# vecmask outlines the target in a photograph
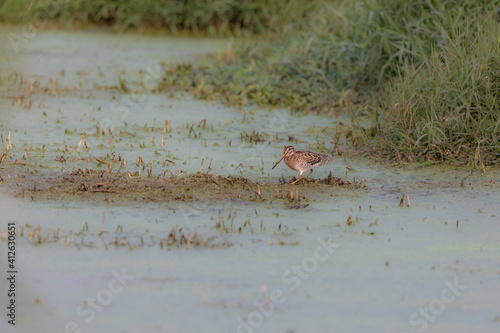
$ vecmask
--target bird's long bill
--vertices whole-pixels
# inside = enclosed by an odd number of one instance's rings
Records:
[[[273,166],[272,170],[273,169],[281,162],[281,159],[282,161],[285,156],[285,154],[283,154],[283,155],[278,162],[275,162],[277,163]]]

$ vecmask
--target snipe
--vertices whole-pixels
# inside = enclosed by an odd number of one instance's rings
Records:
[[[298,179],[291,184],[294,184],[299,181],[302,177],[303,172],[310,170],[310,172],[306,179],[312,174],[314,167],[320,166],[329,163],[333,161],[328,155],[324,155],[309,151],[300,150],[296,151],[293,146],[286,146],[284,149],[283,155],[278,162],[274,165],[272,169],[273,169],[284,159],[287,166],[301,173]]]

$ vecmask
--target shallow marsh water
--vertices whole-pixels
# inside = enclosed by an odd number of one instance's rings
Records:
[[[315,169],[312,178],[325,178],[330,172],[349,181],[363,180],[367,188],[321,187],[318,183],[296,184],[302,201],[275,198],[271,195],[260,200],[193,200],[155,203],[139,199],[124,202],[117,193],[101,194],[97,199],[84,200],[62,193],[58,200],[48,200],[36,191],[30,191],[36,179],[58,178],[80,169],[106,170],[113,154],[126,160],[120,171],[135,177],[147,177],[148,165],[157,179],[186,177],[188,173],[207,172],[218,175],[243,177],[254,183],[289,187],[279,182],[298,175],[283,164],[271,170],[286,144],[306,150],[324,136],[319,129],[350,121],[344,117],[293,116],[285,110],[231,109],[218,103],[193,100],[188,94],[157,93],[158,62],[225,49],[227,41],[192,40],[99,33],[44,31],[33,38],[14,55],[8,43],[2,43],[0,116],[1,153],[6,153],[9,131],[12,144],[11,157],[0,164],[1,262],[6,263],[6,222],[15,221],[19,233],[17,243],[18,285],[17,332],[60,332],[81,330],[85,332],[310,332],[491,332],[500,329],[500,310],[495,291],[500,287],[499,196],[500,172],[488,168],[485,175],[447,167],[420,168],[416,166],[393,168],[360,158],[334,157],[334,163]],[[200,234],[201,245],[177,242],[167,245],[173,227],[186,235]],[[131,278],[111,288],[110,283],[123,268]],[[240,139],[254,130],[262,134],[263,142],[248,142]],[[6,305],[7,281],[2,278],[0,300]],[[410,207],[399,207],[402,195],[409,194]],[[1,37],[18,28],[2,27]],[[107,131],[114,125],[111,150]],[[1,330],[13,328],[2,319]],[[346,174],[348,164],[358,172]],[[121,78],[129,91],[119,88]],[[36,82],[30,93],[30,77]],[[145,164],[136,164],[139,154]],[[355,225],[346,225],[350,215]]]

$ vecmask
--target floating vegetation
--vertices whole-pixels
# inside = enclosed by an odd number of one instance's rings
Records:
[[[213,217],[193,228],[176,225],[171,228],[169,232],[163,228],[158,231],[151,231],[148,227],[144,230],[135,227],[133,222],[130,226],[119,224],[109,230],[106,223],[106,211],[103,212],[101,224],[99,229],[91,230],[97,223],[86,221],[78,230],[71,230],[64,227],[51,228],[44,230],[42,225],[33,226],[27,223],[18,225],[18,242],[25,242],[35,246],[48,245],[64,247],[70,247],[106,250],[115,249],[139,250],[143,248],[154,248],[162,250],[203,248],[212,249],[220,249],[232,247],[237,238],[243,235],[253,235],[257,233],[266,238],[270,235],[278,237],[278,245],[298,246],[299,240],[288,238],[294,235],[293,229],[280,223],[276,229],[265,227],[263,219],[252,222],[250,218],[234,221],[239,209],[231,206],[228,216],[223,210],[219,208],[217,220]],[[194,206],[186,205],[170,210],[175,214],[182,215],[183,219],[189,218],[186,211],[193,212]],[[0,230],[0,241],[6,241],[8,235],[6,230]],[[255,216],[260,217],[256,209],[255,209]],[[289,241],[281,241],[280,237]]]
[[[240,134],[241,141],[253,143],[265,142],[266,140],[265,138],[266,134],[262,132],[258,132],[253,129],[251,133],[248,133],[244,131],[243,130]]]
[[[346,225],[349,226],[354,226],[355,224],[354,220],[352,218],[350,214],[348,218],[346,221]]]
[[[122,225],[118,225],[114,231],[106,231],[104,227],[104,215],[103,222],[99,233],[89,231],[88,221],[79,231],[75,231],[58,228],[44,231],[40,225],[37,225],[36,229],[29,225],[19,225],[18,242],[25,240],[28,243],[37,246],[50,244],[65,247],[71,246],[79,248],[100,249],[118,249],[123,248],[131,250],[146,248],[168,249],[175,248],[183,248],[187,249],[194,248],[226,248],[234,245],[223,237],[202,235],[196,229],[190,232],[185,231],[175,225],[168,234],[163,234],[153,233],[148,230],[141,232],[135,230],[133,224],[128,231]],[[5,232],[0,233],[0,239],[5,239]]]

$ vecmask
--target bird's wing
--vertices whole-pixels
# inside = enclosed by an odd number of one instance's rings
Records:
[[[305,151],[300,152],[303,154],[305,161],[311,165],[315,165],[323,161],[324,156],[313,152]]]

